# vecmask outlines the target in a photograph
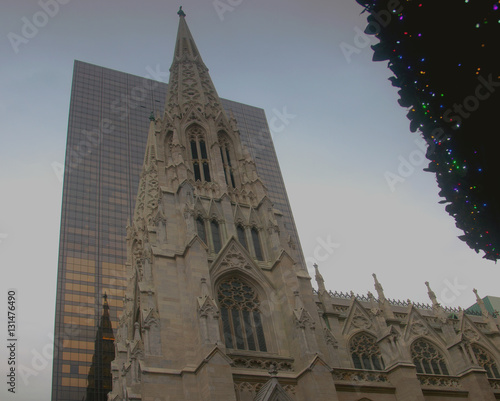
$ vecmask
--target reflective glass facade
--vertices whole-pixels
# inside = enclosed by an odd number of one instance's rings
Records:
[[[103,311],[102,296],[106,294],[112,328],[116,329],[126,282],[125,278],[126,244],[125,240],[127,219],[132,216],[149,124],[149,116],[152,110],[163,110],[167,84],[78,61],[75,61],[70,106],[63,193],[56,304],[52,399],[60,401],[102,399],[101,389],[88,388],[89,373],[92,365],[92,377],[99,372],[107,372],[107,358],[96,357],[96,337]],[[299,241],[264,111],[258,108],[222,99],[224,109],[232,112],[237,121],[243,143],[247,146],[255,161],[258,172],[268,189],[271,199],[284,216],[285,223],[300,251]],[[96,381],[107,382],[96,377]]]

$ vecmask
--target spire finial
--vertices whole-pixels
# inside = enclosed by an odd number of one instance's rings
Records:
[[[381,301],[385,301],[385,296],[382,285],[379,282],[375,273],[372,274],[375,282],[374,286],[377,292],[379,300],[379,302]]]
[[[439,306],[439,301],[438,303],[436,295],[430,287],[430,285],[428,281],[426,281],[425,284],[427,287],[428,291],[428,295],[431,300],[433,304],[433,306]]]
[[[319,293],[320,293],[326,292],[325,283],[324,285],[324,280],[320,272],[319,273],[319,268],[317,264],[315,263],[314,262],[313,266],[315,270],[315,279],[317,283]]]
[[[106,291],[103,296],[104,302],[103,301],[103,306],[105,310],[108,309],[109,309],[108,301],[108,297]]]
[[[155,112],[151,111],[149,118],[150,121],[154,121],[155,119],[154,113]]]
[[[176,13],[180,16],[178,17],[185,17],[186,15],[182,9],[182,6],[180,6],[179,11]]]

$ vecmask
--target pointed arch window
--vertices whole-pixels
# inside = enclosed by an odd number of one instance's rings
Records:
[[[248,250],[248,245],[246,237],[245,229],[242,224],[238,224],[236,227],[238,241],[242,244],[244,248]]]
[[[417,373],[421,373],[439,375],[450,375],[444,358],[441,352],[432,344],[422,339],[418,339],[411,345],[411,357],[416,367]]]
[[[221,322],[224,341],[227,348],[234,349],[257,351],[267,352],[267,349],[262,322],[261,314],[259,310],[259,302],[257,294],[253,287],[237,277],[231,277],[222,281],[218,287],[218,298],[221,314]]]
[[[220,147],[220,153],[224,171],[226,185],[236,188],[234,173],[232,163],[230,142],[226,134],[223,131],[219,132],[218,139]]]
[[[500,373],[497,365],[491,354],[481,347],[476,344],[472,344],[471,346],[476,358],[479,365],[486,370],[487,376],[492,379],[497,378],[495,379],[500,379]]]
[[[191,158],[193,167],[194,177],[195,181],[202,181],[211,182],[208,153],[207,151],[207,147],[203,133],[201,128],[197,126],[193,126],[189,131]]]
[[[219,222],[216,220],[211,220],[210,223],[210,227],[212,236],[213,248],[215,253],[217,253],[221,250],[222,244],[221,234]]]
[[[374,337],[366,333],[360,333],[352,338],[350,344],[350,351],[355,369],[374,370],[383,370],[385,367],[381,354],[380,349]]]
[[[206,231],[205,227],[205,223],[202,217],[200,216],[198,216],[196,220],[196,227],[198,236],[202,239],[203,242],[207,243]]]
[[[262,261],[264,260],[263,255],[260,239],[259,231],[256,227],[252,227],[251,231],[251,235],[255,253],[257,260]]]

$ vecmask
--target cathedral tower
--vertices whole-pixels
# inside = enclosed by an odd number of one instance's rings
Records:
[[[127,229],[127,256],[128,282],[123,313],[116,336],[116,359],[113,364],[113,389],[109,399],[227,400],[254,399],[256,395],[246,389],[252,382],[259,399],[294,399],[301,383],[305,383],[300,399],[332,400],[334,389],[330,374],[321,359],[328,352],[309,277],[298,250],[286,229],[280,211],[273,208],[267,189],[257,174],[255,162],[241,141],[235,119],[226,114],[185,20],[185,13],[179,10],[179,24],[164,113],[160,116],[152,115],[133,219]],[[323,386],[309,385],[325,381]]]
[[[379,278],[373,273],[376,296],[369,292],[367,296],[328,291],[318,266],[314,266],[318,291],[314,290],[299,248],[288,231],[282,213],[275,208],[257,171],[255,162],[240,138],[236,121],[225,112],[185,20],[185,14],[179,10],[180,19],[164,114],[156,116],[152,113],[134,215],[127,228],[127,259],[128,281],[123,311],[115,338],[115,360],[111,365],[113,383],[108,400],[209,401],[420,401],[460,399],[492,401],[500,398],[500,320],[498,312],[489,313],[476,291],[480,312],[475,314],[441,305],[429,283],[425,283],[432,305],[388,299]]]

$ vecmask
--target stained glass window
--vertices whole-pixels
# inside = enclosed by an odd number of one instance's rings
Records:
[[[253,227],[251,230],[252,241],[254,246],[254,249],[257,260],[262,261],[264,260],[261,246],[259,233],[257,229],[258,228]]]
[[[438,375],[449,375],[445,360],[440,351],[433,345],[427,341],[420,339],[411,344],[411,355],[417,370],[417,373],[433,374]]]
[[[481,347],[476,344],[472,344],[472,349],[475,355],[479,365],[485,369],[487,374],[488,378],[495,378],[500,379],[500,374],[496,362],[488,352]]]
[[[360,333],[353,337],[351,341],[350,350],[355,369],[374,370],[382,370],[385,368],[379,347],[374,337],[366,333]]]
[[[239,224],[236,228],[237,230],[237,234],[238,240],[248,251],[248,245],[247,243],[245,230],[243,226]]]
[[[209,165],[209,160],[205,141],[202,129],[198,126],[194,125],[189,130],[190,145],[191,151],[191,156],[195,181],[205,181],[209,182],[211,181]]]
[[[218,300],[221,311],[221,323],[225,344],[227,348],[267,352],[267,350],[259,307],[259,301],[256,292],[252,287],[236,277],[231,277],[223,281],[218,288]]]

